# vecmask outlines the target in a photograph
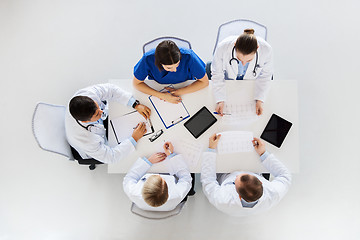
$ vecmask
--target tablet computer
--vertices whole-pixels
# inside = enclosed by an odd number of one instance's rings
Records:
[[[196,113],[186,122],[185,121],[184,125],[192,135],[196,138],[197,138],[202,134],[216,122],[217,120],[213,114],[204,106]]]
[[[270,119],[260,137],[262,139],[263,139],[279,148],[280,148],[292,125],[292,123],[286,120],[275,114],[272,114],[271,118]]]

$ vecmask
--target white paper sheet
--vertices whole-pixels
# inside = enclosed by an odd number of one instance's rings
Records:
[[[244,131],[228,131],[226,132],[221,132],[221,137],[217,146],[218,154],[226,154],[240,152],[249,152],[254,151],[254,148],[252,142],[253,138],[253,134],[252,132]]]
[[[250,101],[252,102],[244,103],[238,103],[226,102],[224,108],[224,113],[228,113],[232,115],[223,115],[222,120],[223,124],[248,124],[253,122],[259,119],[259,117],[256,113],[256,105],[255,101]]]
[[[167,139],[166,141],[170,142],[173,144],[174,148],[174,152],[177,154],[182,154],[184,160],[189,168],[192,169],[196,168],[200,162],[202,153],[203,153],[203,147],[201,144],[197,143],[194,141],[186,141],[182,139],[175,138],[173,139]],[[153,148],[155,149],[154,153],[157,152],[164,152],[163,147],[165,141],[159,141],[155,147]],[[158,163],[158,164],[163,165],[167,165],[167,161],[163,162]]]
[[[203,149],[202,145],[193,141],[178,140],[173,142],[174,147],[175,145],[175,150],[179,152],[177,153],[183,154],[184,159],[190,169],[196,168],[198,165],[202,155]]]
[[[145,122],[146,126],[146,131],[145,135],[152,133],[153,133],[153,128],[152,128],[150,120],[146,120],[141,114],[136,111],[135,111],[128,113],[115,119],[110,120],[113,129],[117,140],[118,142],[119,143],[128,138],[131,136],[138,123],[143,122]]]

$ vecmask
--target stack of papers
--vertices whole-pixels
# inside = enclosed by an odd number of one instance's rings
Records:
[[[217,149],[218,149],[218,154],[227,154],[241,152],[249,152],[254,151],[254,148],[252,142],[253,138],[253,134],[252,132],[244,131],[228,131],[226,132],[221,132],[221,137],[219,141]]]

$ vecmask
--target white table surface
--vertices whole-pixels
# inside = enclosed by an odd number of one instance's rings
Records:
[[[185,120],[170,128],[166,129],[160,119],[149,100],[147,95],[132,88],[132,80],[128,79],[112,79],[108,82],[118,85],[123,89],[133,93],[133,96],[152,110],[151,120],[156,132],[162,128],[164,132],[155,142],[150,142],[147,135],[138,141],[136,151],[116,164],[108,164],[108,173],[126,173],[138,157],[144,156],[149,157],[153,152],[161,151],[164,141],[170,141],[174,143],[174,149],[176,153],[176,143],[183,141],[201,145],[201,151],[207,150],[208,144],[208,138],[214,133],[233,130],[244,131],[252,131],[255,137],[260,136],[272,114],[274,113],[293,123],[291,128],[280,149],[266,142],[266,149],[277,156],[293,173],[299,172],[299,157],[298,104],[297,81],[293,80],[276,80],[272,81],[271,89],[264,104],[264,112],[258,120],[248,125],[226,125],[222,124],[221,117],[216,115],[218,121],[196,140],[184,126]],[[262,165],[256,151],[252,152],[231,154],[217,155],[217,172],[229,172],[240,170],[255,172],[266,172],[266,170]],[[215,111],[215,103],[212,92],[211,80],[209,86],[195,93],[187,94],[182,96],[183,102],[192,117],[201,107],[205,106],[211,111]],[[248,80],[241,81],[226,81],[228,100],[233,99],[239,102],[248,102],[253,99],[254,81]],[[111,120],[133,109],[115,102],[111,102],[109,108],[109,116]],[[149,172],[167,172],[165,162],[153,165],[150,169]],[[109,145],[115,145],[116,141],[111,127],[109,130]],[[147,84],[158,90],[162,89],[164,85],[159,85],[155,81],[147,81]],[[199,173],[201,169],[201,158],[196,167],[190,168],[191,172]],[[182,83],[173,86],[180,87],[190,83]]]

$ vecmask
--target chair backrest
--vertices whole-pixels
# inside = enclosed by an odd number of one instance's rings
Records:
[[[33,116],[32,123],[32,128],[34,136],[39,146],[44,150],[63,155],[67,157],[71,160],[73,160],[73,155],[72,155],[69,143],[67,142],[65,130],[65,113],[66,109],[65,106],[55,105],[44,103],[37,103]]]
[[[136,204],[132,203],[131,210],[131,212],[139,216],[149,219],[162,219],[177,215],[180,213],[186,201],[182,201],[184,202],[180,202],[174,210],[168,211],[147,211],[143,210],[136,206]]]
[[[219,26],[217,37],[213,52],[214,55],[214,53],[218,44],[219,43],[227,37],[230,36],[234,35],[239,36],[243,33],[245,29],[250,28],[254,29],[255,31],[255,35],[267,40],[267,27],[251,20],[240,19],[238,20],[234,20],[223,24]]]
[[[144,44],[143,47],[143,53],[147,52],[152,49],[156,48],[159,43],[165,40],[170,40],[176,43],[176,44],[180,49],[180,47],[190,49],[192,49],[191,46],[190,42],[186,40],[175,37],[160,37],[158,38],[157,38]]]

